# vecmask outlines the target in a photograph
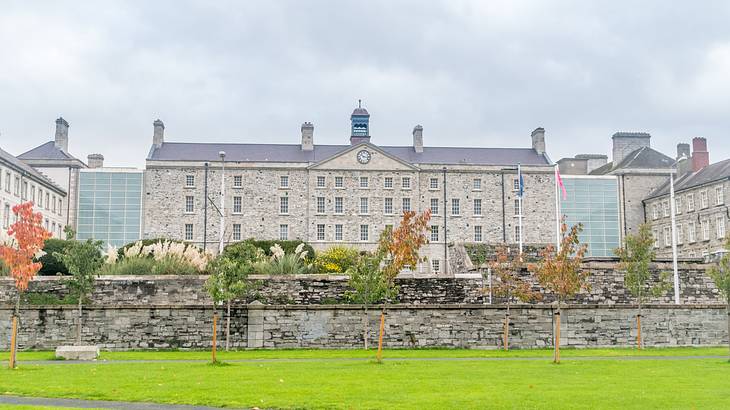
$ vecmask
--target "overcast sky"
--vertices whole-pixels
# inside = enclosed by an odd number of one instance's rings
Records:
[[[547,151],[553,160],[582,153],[610,153],[611,135],[617,131],[650,131],[653,147],[674,157],[676,143],[698,136],[707,137],[712,163],[730,156],[730,2],[684,2],[682,7],[666,1],[591,2],[581,1],[289,1],[49,2],[3,1],[0,16],[0,147],[16,155],[53,138],[56,117],[62,115],[70,124],[70,152],[84,161],[89,153],[103,153],[109,166],[143,166],[152,141],[152,121],[158,117],[166,123],[166,141],[299,143],[301,122],[315,123],[315,143],[348,143],[350,113],[360,98],[371,115],[371,136],[374,144],[409,145],[414,124],[423,124],[425,145],[444,146],[529,147],[531,130],[539,126],[546,128]]]

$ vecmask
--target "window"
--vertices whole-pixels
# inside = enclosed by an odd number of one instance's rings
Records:
[[[288,240],[289,236],[289,228],[287,224],[283,224],[279,225],[279,239],[282,240]]]
[[[343,239],[343,225],[341,224],[336,224],[335,227],[335,241],[342,241]]]
[[[431,262],[432,271],[435,273],[441,272],[440,271],[440,260],[436,259],[432,259]]]
[[[280,197],[280,208],[279,213],[282,214],[288,214],[289,212],[289,204],[288,197]]]
[[[482,242],[482,226],[476,225],[474,227],[474,241],[477,242]]]
[[[5,229],[9,228],[10,222],[10,218],[9,220],[11,209],[10,211],[10,206],[9,204],[5,204],[4,208],[3,221],[3,228]]]
[[[20,179],[19,177],[15,177],[14,184],[14,194],[15,196],[19,196],[20,192]]]
[[[662,202],[663,216],[665,217],[669,217],[670,215],[670,206],[669,201],[664,201]]]
[[[715,188],[716,200],[716,205],[720,205],[724,203],[723,186],[718,186]]]
[[[5,175],[5,190],[8,192],[10,192],[11,179],[11,176],[10,172],[6,172]]]
[[[675,215],[681,214],[681,205],[682,203],[681,198],[680,196],[676,196],[675,199]]]
[[[665,246],[671,246],[671,231],[669,227],[667,226],[666,225],[663,229],[664,243]]]
[[[52,212],[55,213],[56,211],[56,198],[54,194],[51,198],[52,198]]]
[[[58,215],[62,215],[63,206],[62,205],[62,198],[59,198],[58,201]]]
[[[389,215],[394,213],[393,212],[393,198],[387,197],[385,198],[384,199],[384,213]]]
[[[36,199],[36,189],[34,185],[30,187],[30,197],[31,201],[35,203]]]
[[[401,183],[402,189],[410,189],[411,187],[411,181],[410,177],[402,177],[402,179]]]
[[[683,231],[683,227],[680,223],[676,228],[677,242],[678,245],[681,245],[683,242],[683,236],[684,238]]]
[[[343,177],[341,176],[335,176],[335,188],[343,188],[344,186],[343,181]]]
[[[481,189],[482,182],[481,178],[474,178],[473,181],[473,190],[478,191],[482,190]]]
[[[324,214],[325,212],[325,197],[318,197],[316,198],[317,208],[317,213],[320,214]]]
[[[233,213],[239,214],[242,213],[242,197],[240,196],[234,196],[233,199]]]
[[[185,240],[189,241],[193,240],[193,224],[185,224],[185,228],[184,226],[185,231],[184,234]]]
[[[237,175],[233,177],[233,187],[236,188],[241,188],[242,186],[242,177],[241,175]]]
[[[520,242],[521,240],[522,235],[521,234],[521,230],[519,225],[518,225],[514,227],[514,238],[515,242]]]
[[[368,241],[369,239],[369,226],[367,225],[360,225],[360,241]]]
[[[692,194],[688,194],[686,198],[687,198],[687,202],[686,206],[687,208],[687,212],[691,212],[694,211],[694,195]]]
[[[703,209],[708,207],[708,199],[707,190],[704,190],[700,192],[700,208]]]
[[[56,224],[54,221],[51,226],[50,234],[51,232],[52,236],[55,232],[56,230]]]
[[[27,181],[23,181],[22,185],[21,196],[22,199],[25,200],[27,199],[28,191],[28,183]]]
[[[411,209],[411,198],[402,198],[402,211],[405,212],[410,211]]]
[[[473,202],[473,210],[474,216],[481,216],[482,214],[482,200],[480,199],[474,199]]]
[[[439,213],[439,200],[436,198],[432,198],[430,201],[430,206],[431,214],[434,215],[438,215]]]
[[[369,178],[367,177],[360,177],[359,182],[360,189],[361,188],[368,188],[369,186]]]
[[[384,180],[384,188],[387,189],[392,189],[393,187],[393,178],[391,177],[385,177]]]
[[[235,223],[237,224],[233,224],[233,230],[232,234],[233,240],[238,241],[242,240],[241,239],[241,224]]]
[[[337,214],[342,214],[343,212],[343,197],[335,197],[335,199],[334,212]]]
[[[709,221],[707,220],[702,220],[701,222],[702,240],[706,240],[705,241],[710,239],[710,230]]]
[[[326,181],[325,176],[317,176],[316,183],[317,188],[324,188],[325,186]]]
[[[186,196],[185,199],[185,213],[193,213],[194,211],[194,197],[192,196]]]
[[[725,238],[725,217],[719,214],[716,218],[716,229],[717,239],[721,239]]]
[[[281,176],[280,177],[280,188],[289,188],[289,177],[285,175]]]
[[[369,210],[368,208],[369,202],[367,197],[361,197],[360,200],[360,214],[368,214]]]
[[[521,211],[520,199],[515,199],[514,202],[514,213],[515,215],[519,215],[521,214],[520,210]]]
[[[324,241],[325,239],[325,225],[323,224],[318,224],[317,227],[317,240],[320,241]]]
[[[696,240],[696,226],[695,222],[689,222],[687,228],[687,238],[689,243],[694,243]]]
[[[185,187],[192,188],[190,187],[194,187],[195,183],[195,176],[193,175],[186,175],[185,180]]]
[[[659,218],[659,205],[656,203],[655,203],[652,208],[652,219],[655,220]]]
[[[452,205],[451,214],[454,216],[459,216],[460,214],[460,199],[452,199]]]
[[[519,180],[518,178],[514,178],[513,181],[513,191],[519,191],[519,187],[520,185]]]
[[[45,196],[45,208],[48,209],[49,209],[50,205],[50,195],[47,191],[46,193]]]
[[[435,242],[439,241],[439,226],[437,225],[432,225],[430,228],[430,240],[431,242]]]
[[[50,229],[49,220],[47,219],[45,219],[45,229],[48,231]]]
[[[429,187],[429,189],[438,189],[438,178],[430,178]]]
[[[41,189],[39,189],[38,192],[38,207],[41,208],[43,207],[43,193]]]

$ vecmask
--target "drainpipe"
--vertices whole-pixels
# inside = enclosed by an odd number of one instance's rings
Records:
[[[444,217],[444,268],[443,270],[445,275],[448,274],[448,259],[447,223],[447,196],[446,192],[447,188],[446,175],[447,168],[443,166],[443,191],[444,205],[443,210],[444,214],[443,219]]]
[[[207,251],[207,230],[208,226],[207,224],[208,192],[208,180],[209,164],[207,161],[204,165],[204,208],[203,206],[204,212],[204,228],[203,245],[203,249]]]

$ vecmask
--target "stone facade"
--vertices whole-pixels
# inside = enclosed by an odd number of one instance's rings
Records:
[[[278,306],[254,305],[234,306],[231,317],[231,345],[235,348],[361,348],[363,341],[364,310],[359,305]],[[84,311],[83,342],[108,350],[175,348],[210,348],[212,338],[212,307],[208,305],[155,305],[144,307],[109,306],[88,308]],[[504,305],[396,305],[388,307],[383,344],[389,348],[427,347],[490,349],[501,347],[502,323],[505,312]],[[728,343],[726,309],[720,306],[690,306],[654,305],[644,308],[642,324],[644,345],[649,346],[714,346]],[[634,347],[636,338],[635,319],[636,310],[632,307],[572,306],[563,309],[561,317],[561,345],[567,347]],[[75,325],[76,313],[72,307],[33,307],[21,309],[21,330],[19,334],[19,348],[24,349],[51,349],[75,339]],[[555,310],[549,305],[518,305],[511,308],[510,344],[512,348],[535,348],[551,346]],[[0,308],[0,350],[8,350],[11,307]],[[371,346],[376,343],[379,311],[371,310],[368,319]],[[220,347],[224,344],[223,329],[219,328]]]

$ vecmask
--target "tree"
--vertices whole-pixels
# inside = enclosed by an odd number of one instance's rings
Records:
[[[369,321],[368,312],[369,306],[381,301],[393,298],[397,295],[398,290],[397,287],[388,282],[380,267],[380,259],[374,256],[368,255],[360,258],[358,262],[347,270],[346,273],[349,277],[348,285],[354,289],[347,293],[348,298],[356,303],[362,304],[364,308],[363,335],[364,345],[365,350],[368,350],[369,330]]]
[[[516,258],[509,254],[509,249],[505,246],[499,246],[496,251],[496,257],[494,261],[490,262],[489,267],[491,271],[497,279],[497,283],[494,287],[495,294],[505,298],[506,307],[506,311],[503,329],[503,346],[504,350],[509,350],[509,340],[510,308],[513,297],[524,302],[541,298],[542,296],[539,292],[531,290],[531,284],[519,277],[519,273],[524,266],[521,255]]]
[[[259,286],[258,282],[253,282],[248,280],[249,273],[252,273],[252,265],[248,263],[242,263],[230,257],[224,256],[219,256],[208,265],[210,275],[205,284],[205,288],[211,296],[214,302],[214,320],[217,318],[217,311],[215,307],[218,303],[226,302],[227,307],[226,326],[226,337],[225,348],[228,352],[230,344],[230,330],[231,304],[232,300],[250,295]],[[216,362],[214,354],[213,362]],[[213,346],[214,351],[217,346]]]
[[[45,240],[52,235],[42,227],[42,214],[33,212],[33,202],[27,202],[13,207],[13,212],[16,216],[16,222],[11,225],[7,232],[8,237],[0,245],[0,257],[14,279],[18,292],[12,322],[11,351],[9,363],[10,367],[14,368],[16,363],[17,335],[20,302],[22,293],[27,290],[29,282],[41,268],[41,263],[34,262],[34,258],[39,257]]]
[[[398,227],[394,229],[385,229],[380,237],[376,255],[381,261],[383,275],[389,289],[395,288],[395,280],[398,274],[407,266],[414,267],[422,260],[419,255],[420,248],[427,243],[426,233],[431,214],[429,209],[419,215],[412,211],[405,211]],[[382,342],[384,330],[385,312],[385,305],[382,306],[377,357],[379,363],[382,359]]]
[[[554,335],[554,363],[560,363],[560,323],[562,303],[578,292],[589,288],[587,280],[589,272],[582,269],[581,264],[587,249],[587,245],[581,245],[578,236],[582,229],[582,224],[576,224],[569,229],[564,219],[561,223],[561,237],[560,248],[556,250],[553,245],[548,245],[541,253],[541,260],[535,265],[530,265],[530,270],[536,273],[538,280],[542,287],[554,293],[557,298],[557,305]]]
[[[728,336],[729,348],[730,346],[730,237],[726,238],[725,248],[727,251],[718,262],[716,266],[711,267],[708,272],[717,287],[726,299],[726,306],[728,318],[727,324],[728,328]]]
[[[77,299],[78,309],[76,340],[77,345],[81,345],[82,323],[82,307],[93,290],[98,273],[104,263],[104,257],[102,257],[101,248],[102,242],[88,239],[84,242],[78,241],[70,241],[70,244],[62,252],[58,252],[53,255],[66,267],[71,277],[65,281],[72,297]]]
[[[655,259],[654,240],[649,224],[641,224],[637,233],[626,237],[624,248],[617,248],[614,252],[620,259],[619,266],[625,273],[624,281],[625,286],[636,299],[638,307],[636,318],[637,324],[637,348],[642,349],[642,333],[641,322],[643,301],[650,295],[659,296],[668,289],[667,279],[669,275],[664,271],[660,276],[660,281],[651,285],[652,275],[650,269],[650,263]]]

